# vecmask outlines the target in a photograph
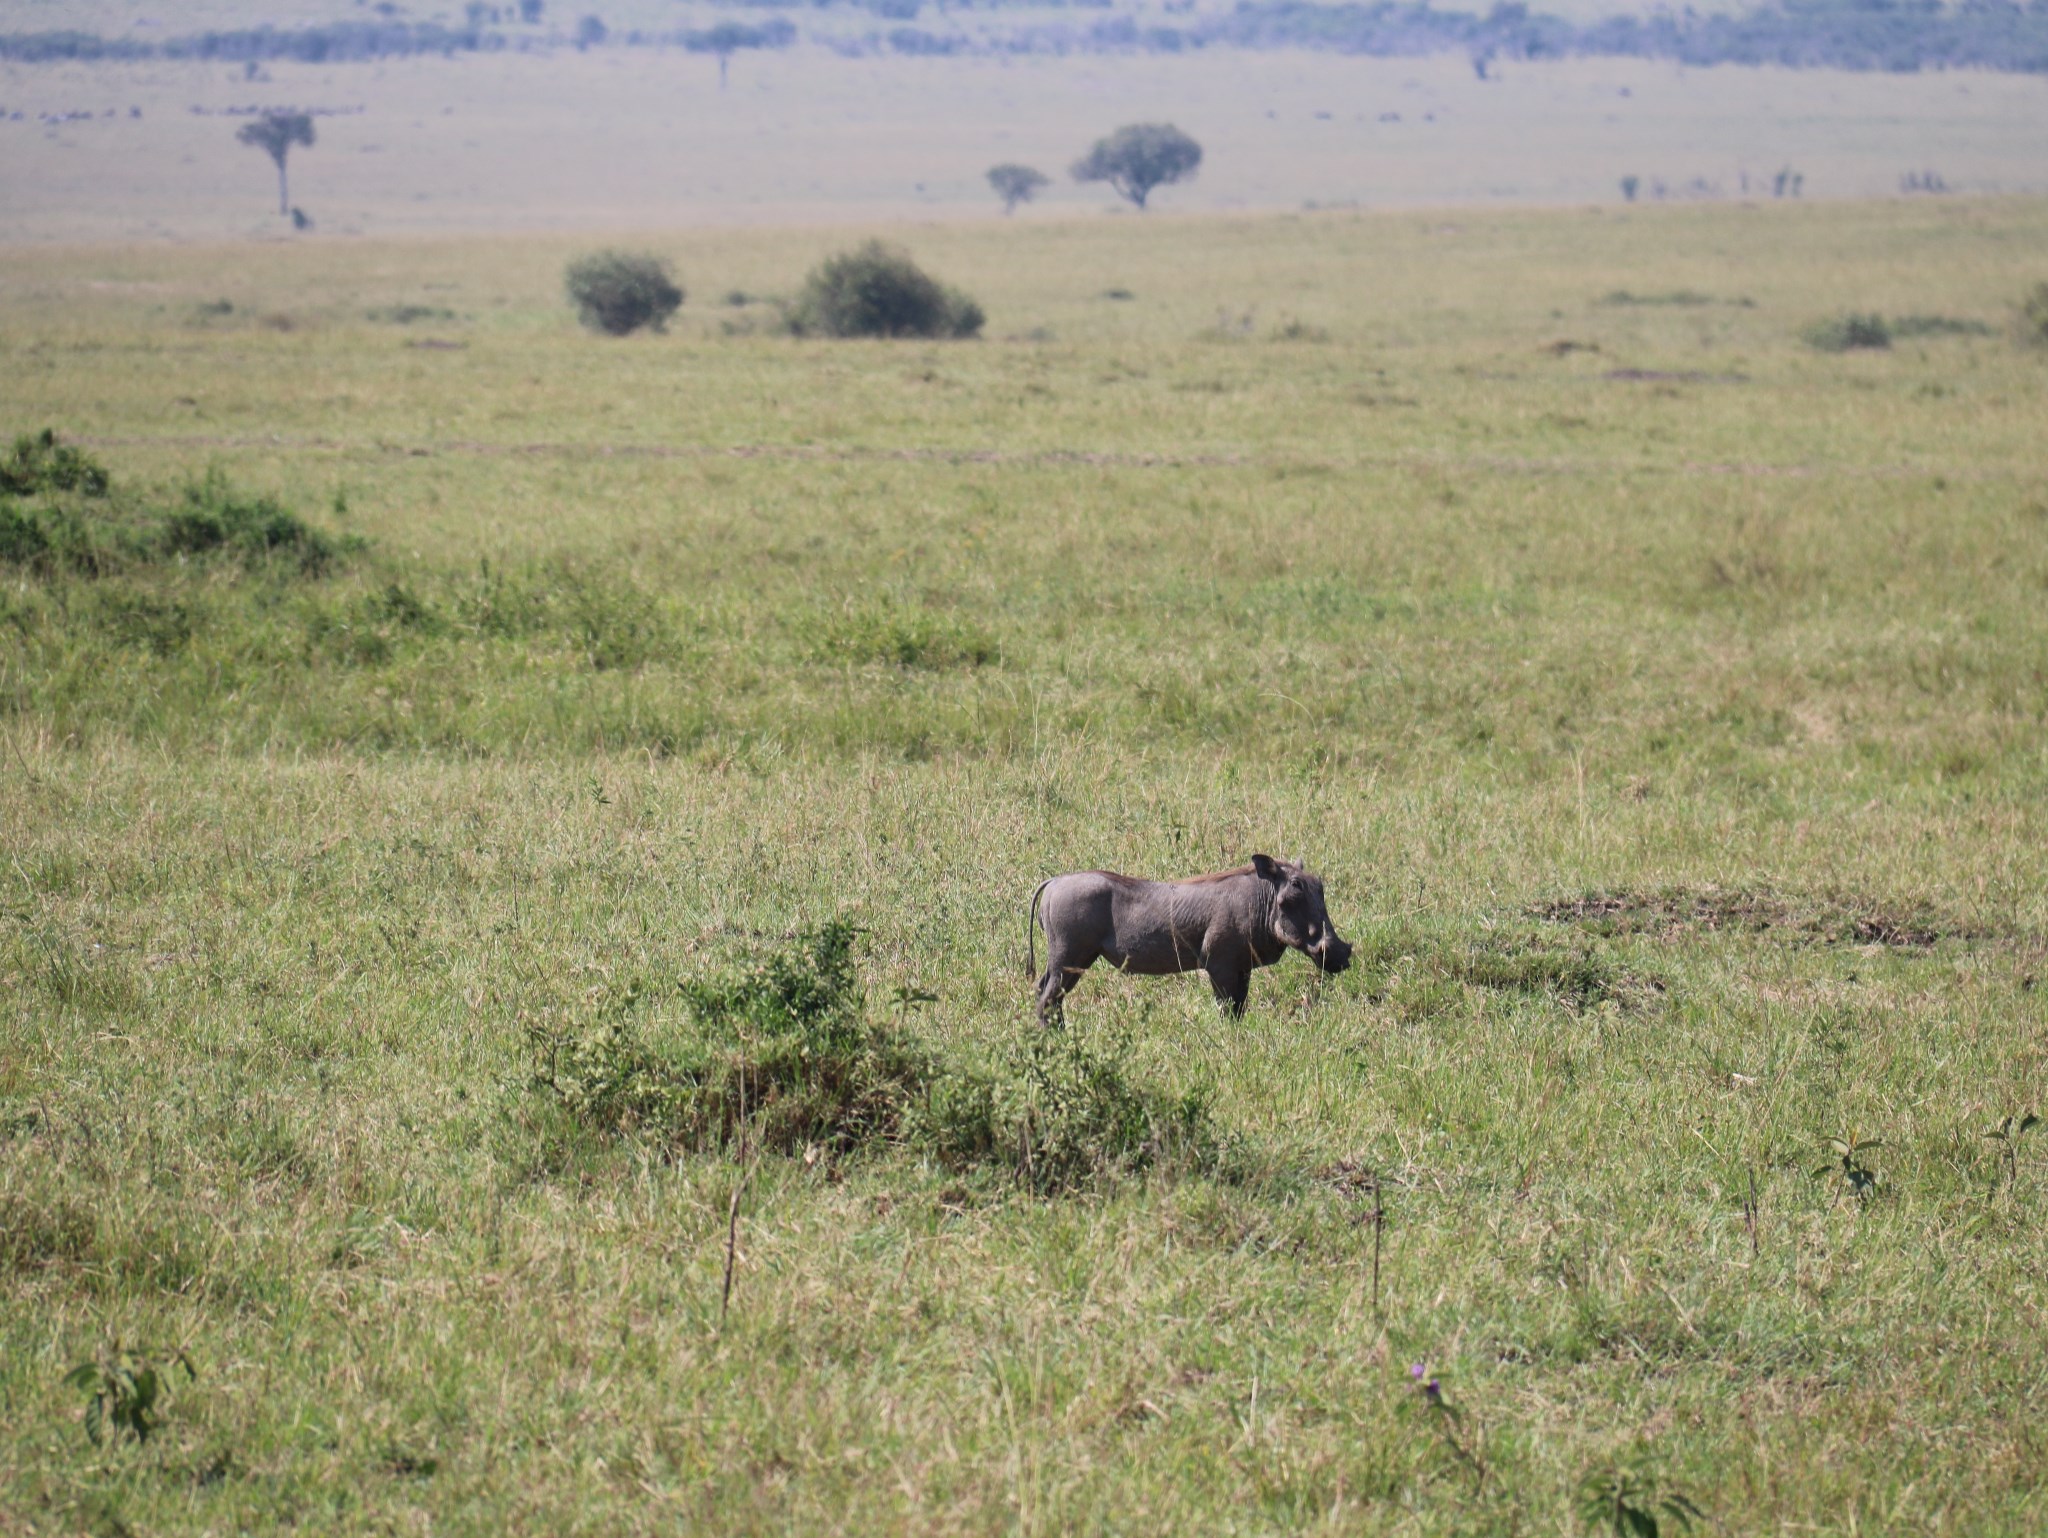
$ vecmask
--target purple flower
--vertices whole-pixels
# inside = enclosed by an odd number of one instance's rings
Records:
[[[1411,1377],[1419,1382],[1425,1377],[1426,1367],[1422,1362],[1412,1365],[1410,1371]]]

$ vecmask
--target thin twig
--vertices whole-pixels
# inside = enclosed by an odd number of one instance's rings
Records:
[[[1376,1172],[1368,1172],[1372,1182],[1374,1207],[1370,1215],[1373,1225],[1372,1286],[1372,1303],[1375,1314],[1381,1311],[1381,1263],[1382,1233],[1384,1221],[1384,1193]]]
[[[740,1145],[738,1155],[740,1173],[730,1197],[719,1327],[722,1332],[729,1307],[735,1272],[738,1221],[742,1199],[752,1174],[747,1101],[747,1066],[744,1051],[738,1072]]]
[[[737,1228],[742,1197],[751,1175],[751,1169],[744,1169],[731,1194],[728,1216],[728,1233],[725,1254],[723,1285],[719,1323],[721,1331],[724,1325],[732,1291],[735,1269]]]

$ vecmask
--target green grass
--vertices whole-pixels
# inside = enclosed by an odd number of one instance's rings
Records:
[[[1587,1478],[1639,1462],[1724,1531],[2027,1531],[2038,1524],[2042,1150],[1983,1136],[2044,1103],[2048,527],[2043,358],[2010,336],[2048,221],[2038,202],[1435,217],[1111,221],[893,233],[989,311],[979,343],[831,343],[723,334],[721,293],[777,294],[865,231],[736,231],[666,238],[691,301],[666,337],[589,337],[559,295],[571,241],[0,252],[0,427],[57,430],[107,466],[129,530],[208,484],[222,505],[288,508],[334,555],[323,565],[137,541],[118,562],[0,567],[0,1530],[251,1530],[1564,1531]],[[1262,849],[1319,868],[1357,965],[1323,982],[1299,958],[1258,975],[1244,1022],[1219,1021],[1200,981],[1088,977],[1051,1042],[1030,1022],[1022,927],[1030,887],[1062,868],[1192,873]],[[74,1366],[173,1361],[154,1436],[94,1447]],[[745,968],[836,921],[859,926],[848,996],[799,1030],[809,973]],[[767,1078],[852,1119],[760,1123],[767,1146],[703,1132]],[[1945,318],[1879,352],[1815,353],[1803,330],[1839,313]],[[1017,1156],[1019,1125],[1054,1130],[1074,1178],[1037,1179]],[[1878,1140],[1867,1199],[1842,1178],[1831,1138]],[[721,1316],[731,1198],[744,1170],[730,1306]],[[1433,1412],[1408,1374],[1420,1362],[1461,1418]],[[1185,1106],[1191,1155],[1153,1157]]]

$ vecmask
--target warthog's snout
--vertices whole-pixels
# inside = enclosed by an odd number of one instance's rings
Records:
[[[1350,964],[1353,947],[1330,932],[1322,943],[1309,949],[1307,953],[1318,968],[1328,974],[1336,974],[1344,972]]]

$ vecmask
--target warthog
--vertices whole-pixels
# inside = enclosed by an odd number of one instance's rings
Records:
[[[1156,882],[1099,870],[1052,876],[1034,891],[1027,920],[1027,958],[1036,973],[1034,922],[1042,922],[1048,941],[1048,966],[1037,982],[1037,1009],[1047,1023],[1059,1013],[1064,996],[1099,957],[1123,971],[1143,975],[1175,974],[1199,968],[1206,973],[1218,1002],[1236,1016],[1244,1010],[1252,970],[1278,961],[1288,947],[1303,951],[1324,973],[1341,973],[1349,964],[1352,947],[1337,934],[1326,912],[1322,880],[1295,863],[1257,854],[1246,867],[1174,881]]]

